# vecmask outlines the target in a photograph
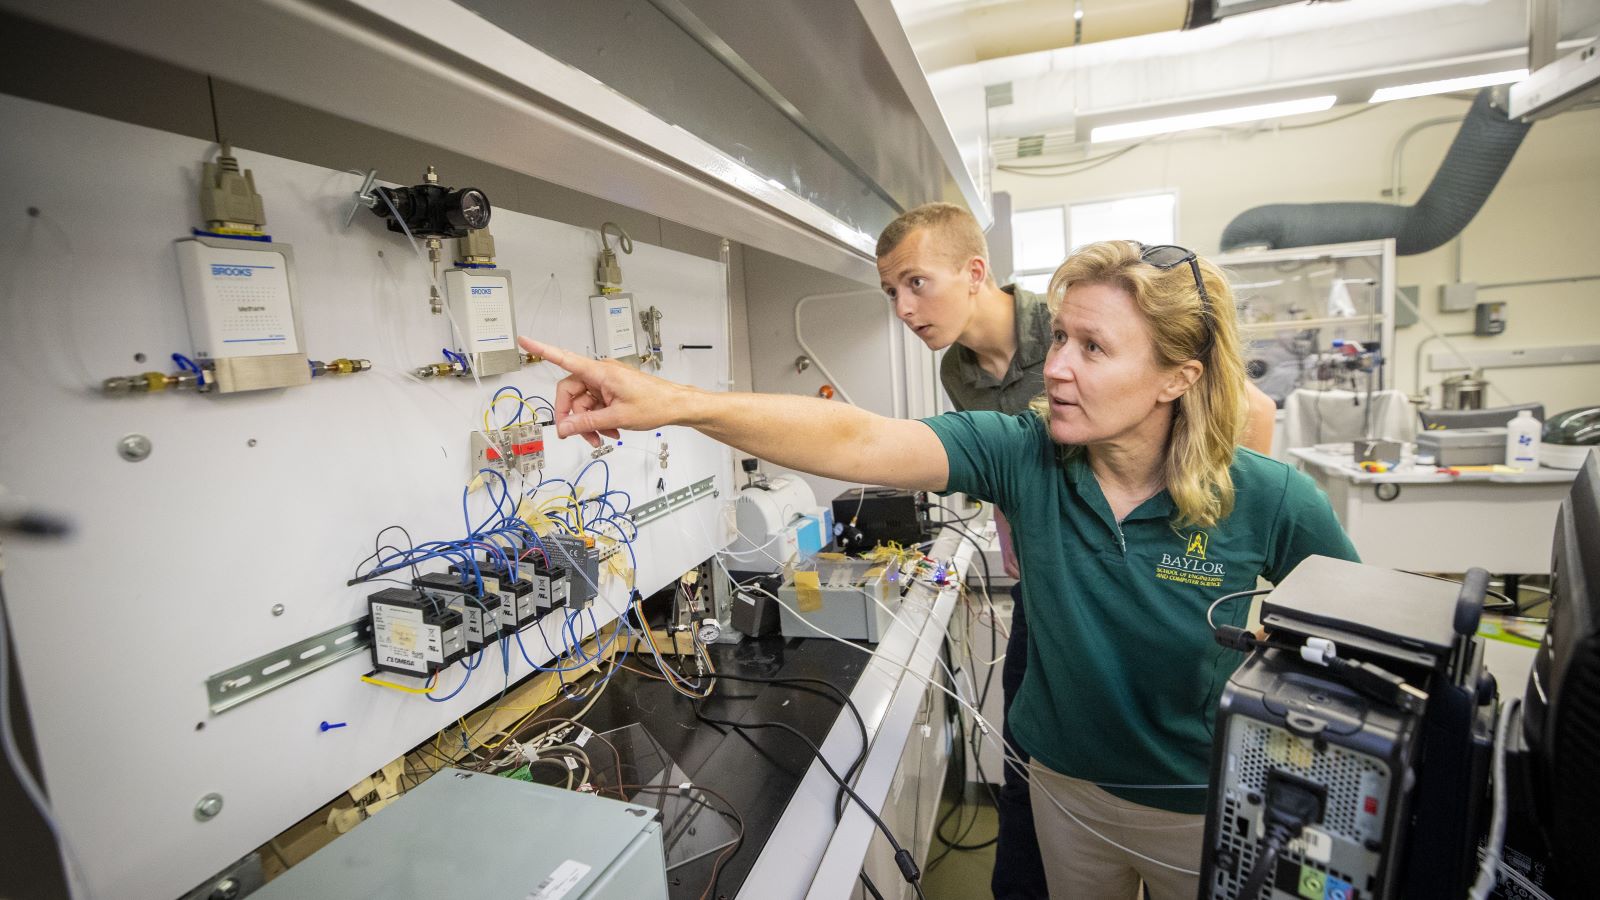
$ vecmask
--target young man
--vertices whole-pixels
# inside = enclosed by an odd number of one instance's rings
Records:
[[[941,363],[941,382],[957,411],[990,410],[1019,415],[1044,390],[1043,367],[1051,345],[1051,313],[1045,298],[1015,285],[1000,286],[989,269],[987,243],[975,218],[961,206],[935,202],[912,209],[891,222],[880,236],[875,253],[882,286],[900,319],[933,351],[949,348]],[[998,809],[999,829],[991,888],[997,900],[1047,898],[1045,875],[1034,827],[1026,768],[1027,755],[1012,738],[1009,710],[1026,671],[1027,631],[1019,583],[1012,588],[1013,616],[1002,672],[1005,746],[1023,763],[1005,765]],[[1275,404],[1251,385],[1251,407],[1245,445],[1266,454],[1270,448]],[[1027,538],[1011,535],[1002,516],[995,512],[1005,570],[1013,579],[1020,576],[1012,543]]]

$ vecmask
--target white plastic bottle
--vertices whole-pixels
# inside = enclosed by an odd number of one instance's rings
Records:
[[[1532,410],[1520,410],[1516,417],[1509,421],[1506,427],[1507,432],[1505,461],[1506,465],[1529,471],[1537,468],[1539,463],[1539,447],[1542,429],[1540,422],[1532,416]]]

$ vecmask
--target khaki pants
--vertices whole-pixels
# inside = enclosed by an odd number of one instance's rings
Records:
[[[1195,871],[1199,871],[1205,816],[1169,812],[1122,800],[1088,782],[1061,775],[1034,761],[1030,766],[1030,788],[1034,818],[1051,898],[1058,900],[1133,900],[1138,897],[1141,879],[1148,887],[1151,900],[1194,900],[1198,892],[1198,874],[1185,874],[1119,849],[1089,830],[1154,860]],[[1062,806],[1080,821],[1081,825],[1062,811]]]

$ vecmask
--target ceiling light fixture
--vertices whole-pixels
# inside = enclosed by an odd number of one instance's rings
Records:
[[[1294,100],[1232,108],[1096,127],[1091,130],[1090,141],[1096,143],[1145,137],[1153,135],[1268,119],[1326,110],[1332,107],[1337,99],[1336,95],[1325,95]]]
[[[1516,82],[1525,79],[1529,73],[1527,69],[1514,70],[1382,88],[1374,92],[1368,102],[1375,103],[1467,90]]]

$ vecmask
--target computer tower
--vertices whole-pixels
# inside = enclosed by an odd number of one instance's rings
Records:
[[[1245,898],[1249,879],[1267,850],[1268,807],[1289,790],[1315,795],[1315,815],[1278,850],[1257,900],[1289,900],[1310,897],[1345,900],[1463,896],[1470,882],[1482,822],[1495,715],[1495,685],[1482,671],[1482,640],[1475,636],[1487,577],[1480,571],[1467,585],[1313,556],[1296,568],[1263,603],[1262,623],[1271,637],[1248,656],[1224,688],[1217,715],[1200,896],[1212,900]]]
[[[1290,843],[1266,879],[1271,900],[1306,897],[1314,886],[1317,898],[1390,897],[1400,875],[1401,847],[1395,838],[1407,818],[1421,718],[1370,701],[1341,683],[1306,672],[1300,659],[1278,649],[1251,655],[1228,683],[1219,706],[1212,777],[1214,814],[1207,817],[1202,898],[1236,900],[1255,866],[1265,828],[1264,813],[1270,778],[1293,776],[1322,789],[1322,819],[1306,831],[1307,837]]]

